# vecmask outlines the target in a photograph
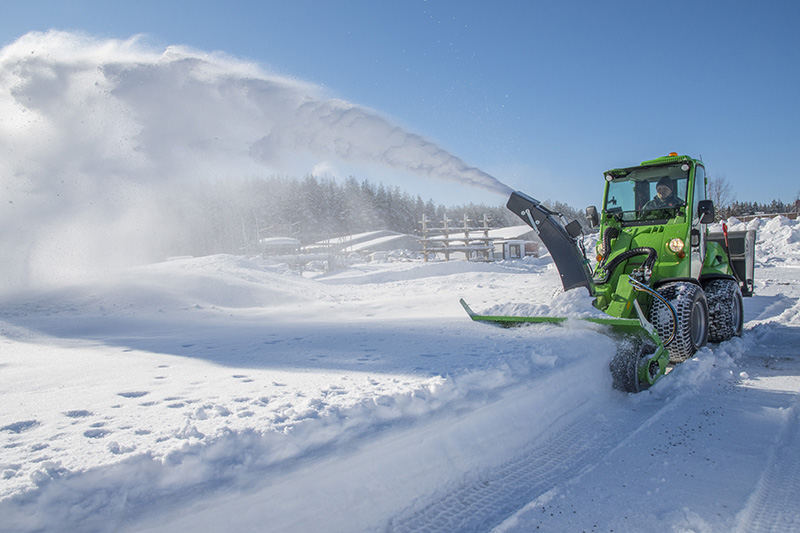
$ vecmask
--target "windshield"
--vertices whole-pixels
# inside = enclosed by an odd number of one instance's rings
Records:
[[[631,169],[607,174],[613,177],[609,184],[605,207],[606,212],[617,215],[621,221],[657,218],[669,218],[675,215],[676,208],[685,205],[689,168],[689,164],[681,163],[676,165]]]

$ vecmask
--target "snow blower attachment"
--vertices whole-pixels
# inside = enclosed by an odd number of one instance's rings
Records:
[[[644,162],[637,166],[610,170],[605,173],[605,190],[600,215],[594,207],[587,208],[587,219],[592,227],[599,226],[600,238],[597,245],[597,262],[593,272],[583,246],[583,229],[578,221],[568,223],[564,217],[523,193],[513,192],[506,206],[533,228],[549,252],[558,270],[565,291],[584,287],[594,299],[594,305],[609,317],[579,319],[602,325],[617,342],[618,350],[610,364],[614,387],[624,391],[635,392],[645,389],[666,373],[669,365],[685,361],[708,341],[719,342],[741,334],[743,321],[742,295],[752,296],[755,231],[739,232],[731,242],[731,234],[710,234],[706,226],[714,220],[714,206],[706,197],[705,167],[702,161],[672,153],[668,156]],[[462,305],[473,320],[488,322],[508,327],[528,323],[564,323],[565,317],[490,316],[477,314],[461,299]]]

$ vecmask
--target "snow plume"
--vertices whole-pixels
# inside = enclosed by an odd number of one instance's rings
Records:
[[[346,161],[377,163],[402,171],[456,182],[465,185],[477,187],[508,196],[513,190],[481,170],[469,166],[462,160],[420,136],[403,130],[372,111],[340,100],[322,100],[306,99],[291,113],[292,126],[277,128],[277,132],[266,135],[254,145],[254,156],[268,163],[274,161],[279,153],[286,151],[294,153],[304,150],[323,156],[331,155]]]
[[[159,259],[174,252],[182,230],[176,204],[187,203],[192,185],[209,181],[285,172],[305,174],[323,159],[334,157],[350,163],[379,164],[403,171],[478,187],[508,195],[511,189],[419,136],[405,131],[372,111],[343,101],[325,98],[320,87],[267,73],[259,66],[228,57],[175,47],[153,52],[136,37],[129,40],[98,40],[72,33],[52,31],[29,34],[0,50],[0,195],[0,245],[4,251],[0,268],[11,285],[69,278],[114,266]],[[197,204],[183,209],[203,209]]]

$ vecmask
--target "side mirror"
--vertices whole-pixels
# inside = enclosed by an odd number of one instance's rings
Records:
[[[700,224],[709,224],[714,222],[715,214],[713,202],[710,200],[702,200],[698,202],[698,215],[700,219]]]
[[[599,226],[599,218],[596,206],[588,206],[585,211],[587,220],[591,228]]]

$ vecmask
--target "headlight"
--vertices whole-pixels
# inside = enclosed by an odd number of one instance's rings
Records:
[[[679,238],[672,238],[668,243],[668,247],[672,252],[677,253],[683,250],[685,244],[683,240]]]
[[[603,256],[605,255],[605,251],[603,242],[601,241],[597,242],[596,249],[596,253]]]

